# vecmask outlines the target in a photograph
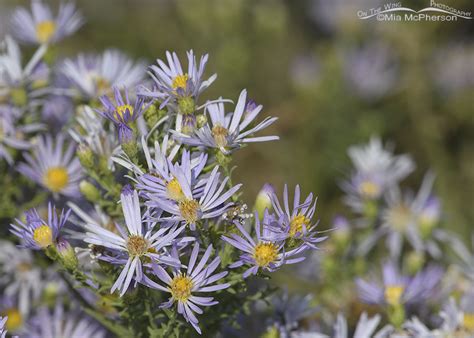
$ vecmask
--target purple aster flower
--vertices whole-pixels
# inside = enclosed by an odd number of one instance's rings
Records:
[[[113,89],[115,97],[115,103],[106,95],[100,97],[103,108],[96,111],[105,118],[111,121],[117,127],[119,140],[123,143],[132,140],[133,136],[133,130],[131,126],[143,112],[144,108],[144,98],[137,98],[132,106],[130,101],[128,92],[125,88],[125,99],[122,95],[120,91],[116,86]]]
[[[0,97],[1,101],[8,102],[13,105],[23,108],[28,105],[35,105],[39,103],[38,97],[40,89],[36,90],[39,83],[45,80],[43,71],[45,68],[41,61],[47,49],[45,46],[40,47],[33,55],[24,68],[22,64],[22,57],[20,49],[15,40],[8,36],[6,36],[5,40],[0,42]]]
[[[179,265],[179,261],[171,257],[164,252],[163,248],[172,244],[173,240],[183,231],[184,227],[171,226],[163,227],[156,231],[153,230],[156,223],[151,223],[142,219],[139,200],[137,191],[126,188],[121,195],[121,201],[126,227],[126,231],[116,224],[119,235],[108,230],[97,224],[85,224],[86,233],[85,242],[95,245],[102,246],[110,250],[110,254],[101,257],[101,259],[106,260],[115,265],[123,266],[122,271],[112,287],[111,294],[116,290],[120,290],[120,296],[124,295],[134,278],[137,283],[141,281],[143,277],[143,265],[142,258],[146,257],[152,261],[172,265]]]
[[[471,291],[463,295],[458,304],[452,297],[444,307],[440,314],[442,321],[441,329],[446,335],[450,334],[455,337],[457,333],[462,337],[462,333],[467,333],[474,334],[474,290],[474,285],[471,285]]]
[[[371,43],[361,48],[345,52],[343,56],[345,60],[344,70],[347,81],[359,96],[366,99],[377,99],[389,93],[396,85],[398,72],[396,63],[394,59],[394,54],[388,45],[383,44],[379,42],[369,42]]]
[[[176,53],[166,52],[168,66],[162,60],[157,59],[158,65],[154,65],[150,66],[151,71],[149,73],[154,81],[155,87],[153,90],[143,89],[140,93],[140,95],[158,99],[162,101],[160,108],[166,105],[172,105],[176,103],[175,100],[180,97],[192,97],[195,101],[201,93],[212,84],[212,82],[216,79],[217,75],[215,74],[205,81],[202,79],[208,58],[208,54],[201,57],[198,65],[195,55],[192,50],[187,52],[188,64],[187,72],[184,72]]]
[[[254,103],[247,104],[247,91],[243,90],[240,95],[234,112],[226,115],[223,102],[215,103],[209,103],[206,107],[211,119],[211,124],[208,123],[198,130],[195,130],[193,134],[189,135],[174,131],[175,135],[182,143],[194,146],[201,146],[220,149],[223,153],[228,154],[233,150],[239,148],[245,143],[270,141],[280,139],[276,136],[250,137],[255,133],[269,126],[278,119],[274,117],[268,117],[254,127],[248,128],[251,123],[255,120],[262,109],[261,105],[255,107]],[[253,109],[248,112],[247,108]]]
[[[48,247],[55,244],[56,246],[60,230],[66,223],[70,213],[70,209],[65,212],[62,208],[59,218],[55,207],[52,203],[48,203],[48,220],[47,222],[40,217],[36,209],[31,209],[25,212],[26,220],[25,224],[16,218],[17,225],[11,223],[11,232],[21,240],[21,247],[37,250],[43,249]]]
[[[270,303],[273,305],[274,313],[272,320],[272,326],[276,327],[280,333],[280,337],[292,337],[292,333],[298,328],[301,321],[317,312],[317,308],[311,305],[313,299],[312,295],[301,296],[299,295],[289,295],[286,289],[280,294],[274,295],[271,299]]]
[[[207,161],[207,154],[201,153],[193,159],[191,159],[192,154],[184,149],[180,162],[171,163],[171,160],[162,153],[155,161],[151,160],[153,165],[150,172],[137,177],[137,188],[152,204],[156,199],[167,200],[179,202],[185,200],[186,196],[184,190],[191,190],[191,195],[195,198],[201,197],[203,192],[204,187],[207,181],[200,176]]]
[[[443,275],[443,270],[435,266],[429,266],[412,277],[401,275],[396,265],[390,262],[383,265],[383,284],[373,281],[369,282],[359,278],[356,281],[359,296],[362,301],[369,304],[397,306],[402,305],[413,305],[422,303],[430,299],[436,294],[436,290]]]
[[[26,316],[32,310],[32,303],[38,301],[45,287],[45,281],[42,277],[44,269],[35,264],[33,256],[31,251],[19,248],[10,241],[0,240],[0,265],[2,273],[0,280],[3,294],[9,299],[11,299],[12,305],[7,305],[4,300],[0,299],[0,304],[11,308],[17,318],[19,313]],[[0,314],[4,312],[0,310]]]
[[[427,252],[433,257],[439,257],[442,253],[437,242],[442,238],[444,232],[440,229],[434,229],[438,222],[440,210],[439,203],[432,194],[432,188],[435,176],[431,173],[427,173],[424,178],[418,193],[414,196],[410,191],[403,195],[398,186],[393,186],[386,192],[386,199],[387,205],[382,211],[382,225],[367,237],[360,245],[358,250],[360,254],[365,255],[382,237],[386,236],[386,243],[392,257],[396,258],[400,256],[404,239],[418,252]]]
[[[266,212],[261,223],[256,213],[255,218],[255,223],[256,241],[252,238],[247,230],[237,221],[234,223],[242,236],[236,234],[230,233],[225,236],[221,236],[223,240],[243,252],[240,256],[239,260],[228,266],[231,268],[236,268],[244,265],[251,266],[242,274],[245,279],[251,274],[256,275],[259,270],[265,270],[271,272],[275,271],[285,264],[293,264],[303,261],[305,257],[290,258],[304,251],[304,246],[300,246],[288,251],[285,250],[285,235],[283,238],[281,234],[274,232],[274,226],[268,226],[272,221],[272,217]]]
[[[64,135],[60,134],[54,139],[49,135],[40,138],[33,148],[31,155],[28,153],[23,153],[26,163],[20,163],[17,170],[22,174],[38,183],[51,192],[56,198],[59,194],[73,198],[79,196],[78,184],[82,176],[82,169],[79,161],[75,156],[75,147],[73,143],[70,143],[63,153],[64,143]]]
[[[220,264],[220,257],[216,257],[206,266],[213,249],[212,245],[209,245],[198,263],[198,256],[200,247],[198,242],[195,242],[187,267],[184,272],[179,268],[173,270],[172,276],[162,267],[158,265],[153,266],[154,275],[166,286],[157,283],[145,276],[144,283],[149,287],[172,294],[167,303],[162,303],[161,308],[169,308],[176,302],[178,311],[201,335],[201,330],[198,325],[198,320],[194,313],[200,314],[204,313],[199,306],[209,307],[218,303],[213,297],[202,297],[195,294],[213,292],[228,288],[231,284],[227,283],[212,285],[227,275],[228,271],[213,274]]]
[[[371,200],[378,199],[387,189],[400,181],[413,171],[415,166],[411,158],[407,155],[402,155],[394,156],[392,152],[388,149],[384,149],[382,143],[379,138],[373,137],[368,144],[363,146],[353,146],[349,148],[348,154],[352,161],[355,169],[349,181],[343,182],[342,187],[347,192],[346,203],[358,212],[363,212],[367,200]]]
[[[312,219],[315,213],[317,198],[315,198],[313,204],[313,193],[309,194],[304,201],[300,201],[300,189],[299,185],[296,185],[293,204],[290,210],[288,188],[285,183],[283,197],[283,202],[284,210],[282,207],[275,192],[271,196],[272,203],[278,222],[278,226],[287,234],[288,238],[301,239],[308,248],[316,249],[316,244],[326,239],[326,237],[316,237],[317,233],[315,229],[319,221],[313,222]]]
[[[25,336],[33,338],[42,338],[61,337],[80,338],[84,337],[99,338],[104,338],[106,335],[106,331],[101,328],[100,326],[90,319],[75,311],[65,312],[62,304],[57,303],[52,313],[45,305],[39,309],[37,315],[31,319],[25,330]]]
[[[87,55],[81,54],[74,60],[69,59],[65,60],[61,67],[61,71],[71,82],[73,86],[79,90],[81,96],[86,100],[90,100],[111,93],[111,87],[120,87],[133,88],[144,79],[144,64],[140,62],[136,63],[120,51],[114,50],[107,50],[101,54],[93,54]]]
[[[37,132],[43,129],[43,125],[37,123],[18,125],[18,115],[16,107],[0,105],[0,159],[4,158],[11,166],[14,161],[12,156],[9,151],[9,148],[20,150],[25,150],[31,148],[31,143],[26,138],[28,134]]]
[[[33,0],[31,4],[31,13],[24,8],[19,8],[13,13],[12,20],[12,31],[17,39],[28,44],[44,44],[55,43],[72,34],[82,26],[83,22],[82,16],[76,11],[74,3],[61,3],[59,9],[57,17],[54,18],[49,7],[40,0]]]
[[[68,130],[71,136],[79,145],[79,151],[86,149],[99,157],[99,158],[108,159],[108,168],[114,171],[114,164],[112,158],[113,154],[117,153],[121,149],[117,134],[107,126],[102,123],[102,118],[88,106],[81,106],[75,114],[76,124],[75,128]]]
[[[197,221],[204,219],[214,218],[222,215],[233,203],[231,202],[225,203],[241,188],[241,183],[223,192],[230,177],[226,177],[220,182],[219,166],[215,166],[207,179],[203,188],[201,188],[201,181],[193,177],[193,172],[190,160],[183,160],[180,167],[174,173],[174,177],[168,176],[168,180],[166,184],[166,190],[158,191],[158,190],[165,186],[158,183],[152,187],[157,188],[157,193],[150,196],[149,205],[172,215],[169,216],[163,215],[157,220],[176,222],[184,222],[189,225],[191,230],[195,230]],[[201,172],[203,163],[196,167],[196,172]]]

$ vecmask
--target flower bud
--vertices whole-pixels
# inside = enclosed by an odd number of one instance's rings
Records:
[[[79,185],[79,187],[80,191],[87,200],[91,202],[95,202],[99,200],[101,196],[100,195],[100,191],[91,183],[85,180],[82,180]]]
[[[178,99],[178,108],[180,113],[184,115],[191,114],[193,114],[195,110],[195,102],[193,98],[191,97],[182,97]]]
[[[258,214],[260,218],[262,218],[266,209],[270,210],[272,206],[272,204],[270,196],[275,193],[275,191],[274,187],[270,184],[266,183],[262,188],[257,195],[255,202],[254,209]]]
[[[197,127],[200,128],[207,124],[207,118],[204,114],[200,114],[196,116]]]
[[[135,140],[130,140],[121,144],[123,150],[131,160],[136,159],[138,152],[138,148],[137,144]]]
[[[78,260],[73,247],[70,245],[68,241],[63,238],[59,238],[57,242],[56,248],[60,259],[63,265],[66,269],[71,271],[76,269],[78,264]]]
[[[94,166],[94,155],[91,149],[87,146],[83,144],[80,144],[76,152],[80,162],[83,167],[87,169],[92,169]]]

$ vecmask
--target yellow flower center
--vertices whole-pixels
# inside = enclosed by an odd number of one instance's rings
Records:
[[[62,190],[68,184],[69,176],[66,168],[58,166],[59,167],[52,167],[47,170],[44,176],[43,181],[47,188],[53,192],[58,192]]]
[[[169,181],[166,187],[167,194],[169,198],[176,201],[180,201],[186,198],[183,192],[180,184],[176,178],[174,178],[170,181]]]
[[[131,235],[128,240],[127,243],[127,248],[130,256],[142,256],[147,253],[149,248],[149,244],[148,241],[141,236],[135,235]]]
[[[404,232],[412,220],[412,213],[409,207],[404,204],[400,204],[393,207],[388,211],[388,222],[392,225],[394,229],[400,232]]]
[[[193,283],[191,279],[189,277],[180,274],[172,279],[170,286],[170,290],[173,298],[177,300],[182,302],[186,302],[189,297],[191,296],[191,292],[193,287]]]
[[[290,225],[289,235],[293,237],[294,236],[298,233],[301,233],[303,229],[303,225],[308,226],[310,222],[308,218],[303,215],[297,215],[291,220]]]
[[[20,262],[16,267],[17,271],[22,272],[27,272],[31,270],[32,266],[30,263],[26,262]]]
[[[36,28],[36,32],[37,38],[40,43],[45,43],[50,41],[56,30],[56,26],[55,22],[48,20],[41,22],[37,24]]]
[[[134,112],[133,108],[131,105],[127,104],[119,106],[116,109],[115,116],[117,119],[121,119],[123,120],[125,115],[127,112],[128,111],[130,117],[132,117]]]
[[[94,81],[98,96],[103,95],[107,95],[111,94],[111,86],[110,82],[106,79],[98,75],[92,75],[92,77],[93,81]]]
[[[184,89],[186,88],[188,77],[189,79],[188,74],[182,74],[184,75],[179,75],[174,78],[172,82],[172,88],[175,89],[175,90],[179,88]]]
[[[212,132],[211,132],[218,147],[223,147],[227,146],[228,142],[227,138],[229,134],[228,130],[222,126],[221,125],[217,125],[212,128]]]
[[[469,331],[472,332],[474,332],[474,313],[464,313],[463,318],[463,327]]]
[[[253,257],[259,267],[267,267],[268,265],[276,260],[278,255],[278,247],[273,243],[259,243],[255,246],[254,250]]]
[[[53,235],[52,230],[49,226],[45,225],[41,225],[34,230],[33,234],[33,238],[36,243],[42,248],[46,248],[47,247],[53,243]]]
[[[381,190],[379,185],[369,180],[365,180],[359,185],[358,190],[359,188],[359,193],[364,197],[371,199],[375,198],[380,194]]]
[[[10,331],[15,331],[19,329],[22,326],[23,322],[23,318],[21,314],[18,309],[14,308],[9,308],[4,312],[4,316],[8,317],[6,324],[6,329]]]
[[[179,208],[181,215],[185,221],[189,224],[194,224],[198,219],[199,218],[198,213],[200,207],[199,203],[195,200],[193,199],[185,199],[179,203]]]
[[[400,303],[401,298],[404,291],[404,286],[400,285],[390,285],[385,288],[384,296],[387,303],[394,306],[399,305]]]

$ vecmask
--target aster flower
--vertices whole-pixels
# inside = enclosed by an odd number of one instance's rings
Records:
[[[17,248],[14,244],[5,240],[0,240],[0,264],[2,273],[0,277],[0,284],[3,288],[3,294],[7,297],[14,299],[17,307],[10,306],[11,312],[15,317],[26,315],[30,312],[32,302],[38,300],[43,290],[45,284],[42,277],[42,269],[34,263],[33,257],[30,251]]]
[[[204,219],[214,218],[222,215],[233,204],[232,202],[226,203],[226,201],[234,195],[241,186],[241,183],[223,192],[230,177],[226,177],[220,183],[220,174],[218,171],[219,167],[215,166],[206,181],[203,189],[201,189],[199,180],[193,179],[191,166],[189,161],[182,161],[180,169],[182,170],[177,170],[174,178],[170,177],[166,184],[166,190],[162,192],[166,194],[166,199],[152,196],[149,202],[150,206],[157,208],[170,214],[170,216],[163,215],[158,218],[162,221],[183,222],[189,225],[191,230],[195,230],[197,221]],[[198,167],[196,171],[200,172],[203,169]],[[160,189],[160,185],[158,182],[156,189]]]
[[[383,285],[373,281],[369,282],[359,278],[356,281],[359,297],[364,302],[370,304],[396,306],[405,305],[409,306],[422,303],[432,298],[436,293],[436,289],[441,279],[443,272],[441,268],[434,266],[429,266],[425,269],[419,272],[412,278],[402,275],[393,263],[385,263],[383,266]]]
[[[347,192],[346,203],[357,212],[363,212],[367,200],[372,200],[377,199],[382,196],[386,189],[394,185],[404,178],[413,171],[415,166],[411,158],[407,155],[402,155],[394,156],[392,152],[388,149],[384,149],[380,139],[373,137],[367,145],[361,146],[353,146],[349,148],[348,154],[352,161],[355,168],[349,181],[343,182],[342,187]]]
[[[199,334],[201,334],[201,330],[198,325],[198,320],[194,313],[202,314],[203,310],[199,306],[209,307],[218,303],[213,297],[206,297],[195,295],[201,293],[213,292],[230,287],[228,283],[212,285],[227,275],[227,271],[214,274],[214,271],[220,266],[220,257],[216,257],[206,266],[213,250],[212,245],[208,246],[198,264],[199,247],[199,243],[195,242],[187,267],[184,272],[180,269],[174,269],[172,276],[162,267],[158,265],[153,266],[154,275],[166,286],[157,283],[147,277],[143,278],[145,283],[149,287],[172,294],[169,300],[161,305],[162,308],[169,308],[175,303],[177,303],[178,312],[192,325]]]
[[[421,186],[415,197],[411,193],[402,194],[398,186],[392,186],[387,192],[386,197],[387,207],[382,210],[382,225],[365,239],[358,249],[360,254],[365,255],[381,237],[386,236],[386,240],[387,246],[392,257],[399,257],[403,244],[405,238],[412,247],[418,252],[422,252],[426,251],[433,257],[440,257],[441,251],[437,243],[443,236],[443,231],[439,229],[433,229],[438,223],[441,211],[439,201],[433,196],[431,192],[434,180],[434,174],[428,173],[424,178]]]
[[[271,196],[272,205],[278,220],[278,226],[287,234],[288,238],[302,240],[308,248],[316,249],[316,243],[323,241],[327,237],[316,237],[317,234],[315,229],[319,221],[313,222],[312,219],[315,213],[317,198],[313,200],[313,193],[309,194],[304,201],[300,201],[300,189],[299,185],[296,186],[295,191],[293,205],[291,209],[288,202],[289,198],[287,185],[285,183],[283,197],[283,203],[284,209],[282,208],[277,196],[276,193],[272,193]]]
[[[448,303],[439,314],[443,321],[441,327],[442,332],[461,335],[462,333],[469,334],[474,334],[474,293],[472,287],[470,291],[462,296],[459,305],[452,297]]]
[[[111,250],[109,257],[101,257],[101,259],[110,261],[113,264],[123,266],[122,271],[112,287],[111,294],[116,290],[120,290],[120,296],[123,296],[129,287],[133,277],[137,283],[143,279],[143,264],[142,259],[146,257],[152,261],[173,265],[180,264],[176,260],[164,253],[162,255],[162,249],[166,246],[170,245],[175,238],[182,232],[184,226],[179,227],[175,226],[163,227],[157,231],[153,231],[154,224],[145,223],[142,219],[139,200],[137,191],[133,191],[128,187],[121,193],[121,201],[126,227],[126,231],[117,225],[118,234],[105,229],[101,226],[96,224],[85,224],[86,234],[85,242],[95,245],[99,245]]]
[[[61,229],[67,221],[70,213],[70,209],[65,212],[63,208],[59,217],[54,206],[50,202],[48,205],[48,222],[44,221],[39,215],[36,209],[31,209],[25,212],[26,222],[24,223],[16,218],[17,225],[11,223],[11,232],[21,240],[21,247],[37,250],[43,249],[56,244]]]
[[[74,60],[69,59],[65,60],[61,68],[62,73],[70,80],[73,86],[79,90],[81,95],[85,100],[89,100],[100,97],[101,95],[110,94],[112,87],[121,87],[133,88],[144,78],[144,65],[141,63],[135,63],[125,55],[119,51],[115,50],[106,50],[103,54],[97,55],[87,55],[81,54]]]
[[[39,309],[37,314],[30,322],[25,331],[26,337],[37,338],[65,337],[76,338],[88,337],[95,338],[104,338],[106,335],[106,331],[90,319],[77,312],[70,311],[66,312],[61,304],[57,303],[52,313],[45,305]]]
[[[25,176],[33,180],[51,192],[56,197],[60,194],[72,198],[79,196],[78,184],[82,175],[82,170],[78,159],[74,157],[74,153],[75,147],[73,143],[70,143],[63,153],[64,143],[64,135],[60,134],[54,139],[49,135],[40,138],[33,148],[31,155],[28,153],[24,153],[25,163],[20,163],[18,167],[18,171]]]
[[[103,159],[107,159],[108,167],[109,169],[114,170],[114,164],[112,158],[113,155],[119,152],[120,148],[120,144],[116,133],[104,126],[99,115],[92,110],[89,106],[81,106],[76,113],[76,119],[77,125],[75,129],[70,129],[69,132],[71,136],[79,145],[78,152],[85,151],[90,151],[94,154]]]
[[[153,80],[156,88],[152,90],[143,89],[140,93],[140,95],[158,99],[162,101],[160,108],[168,104],[172,105],[176,103],[175,100],[180,97],[191,97],[196,101],[200,94],[213,83],[217,76],[216,74],[212,75],[208,80],[203,80],[204,71],[208,60],[208,54],[201,57],[198,65],[194,52],[191,50],[187,52],[188,66],[187,72],[184,72],[180,62],[175,52],[171,53],[167,51],[166,54],[168,65],[158,58],[157,61],[158,65],[151,65],[149,73]]]
[[[377,326],[380,324],[381,316],[377,314],[372,317],[368,317],[367,313],[363,312],[357,323],[353,338],[368,338],[373,337],[375,338],[388,337],[390,332],[394,331],[392,327],[388,325],[384,327],[376,333]],[[349,332],[347,321],[343,314],[339,313],[337,317],[337,320],[334,326],[334,338],[346,338],[350,337]]]
[[[117,127],[119,140],[123,143],[132,140],[133,134],[133,130],[131,124],[136,121],[144,109],[144,99],[139,97],[135,101],[132,106],[130,101],[128,92],[125,88],[125,97],[123,97],[118,87],[113,88],[115,99],[115,103],[106,95],[99,97],[103,107],[96,111],[103,117],[111,121]]]
[[[292,334],[298,327],[299,322],[315,313],[317,310],[315,307],[311,306],[312,296],[310,295],[303,296],[295,295],[290,296],[286,290],[278,295],[272,296],[271,303],[274,308],[274,315],[272,320],[275,321],[274,327],[275,325],[279,331],[281,337],[292,337]]]
[[[28,44],[44,44],[55,43],[72,34],[80,28],[83,23],[83,17],[76,11],[73,3],[61,3],[59,9],[57,17],[54,18],[48,5],[39,0],[33,0],[31,4],[31,13],[26,9],[21,7],[15,10],[12,17],[12,31],[17,39]]]
[[[5,338],[6,336],[7,331],[5,327],[6,322],[8,319],[8,317],[4,317],[0,316],[0,338]]]
[[[200,175],[207,161],[207,154],[201,153],[192,160],[191,153],[185,150],[183,151],[180,162],[172,163],[170,158],[165,156],[158,147],[156,154],[156,160],[152,161],[152,166],[149,173],[146,173],[137,177],[137,189],[149,200],[152,206],[155,200],[166,200],[180,202],[186,199],[186,195],[183,190],[188,188],[191,189],[191,195],[195,198],[201,198],[206,181]]]
[[[32,88],[32,84],[39,81],[37,70],[41,67],[41,60],[47,50],[45,46],[38,48],[24,68],[22,65],[22,56],[18,44],[11,37],[7,36],[0,44],[0,98],[7,101],[16,106],[21,106],[32,105],[38,102],[37,97],[39,92]],[[43,79],[43,74],[40,73],[40,78]]]
[[[4,106],[0,105],[0,159],[4,158],[11,166],[14,161],[12,156],[9,151],[9,148],[19,150],[25,150],[31,148],[31,143],[25,139],[28,134],[37,132],[43,129],[43,125],[36,123],[18,125],[18,117],[19,115],[16,108],[11,106]]]
[[[247,230],[238,222],[233,222],[240,232],[242,236],[232,233],[222,237],[223,240],[244,253],[240,255],[240,259],[229,266],[231,268],[236,268],[244,265],[251,266],[242,274],[245,279],[252,274],[256,275],[259,270],[263,270],[271,272],[275,271],[285,264],[292,264],[304,261],[304,257],[290,258],[304,251],[304,246],[299,246],[286,252],[284,246],[286,237],[273,231],[273,228],[268,225],[273,218],[266,212],[261,223],[256,213],[255,218],[255,225],[256,241],[252,238]]]
[[[390,47],[380,42],[372,42],[361,48],[348,51],[343,54],[344,62],[344,71],[347,81],[354,90],[354,92],[364,99],[377,99],[382,97],[391,91],[396,84],[398,71],[396,64],[393,59],[394,54]]]
[[[461,272],[474,283],[474,233],[471,234],[470,239],[470,248],[459,238],[453,234],[449,233],[444,233],[442,239],[449,244],[449,246],[460,260],[455,264],[459,266]]]
[[[175,135],[182,143],[194,146],[202,146],[212,148],[216,148],[227,154],[236,149],[241,147],[244,143],[261,142],[274,140],[278,140],[279,136],[270,136],[252,137],[250,136],[269,126],[275,122],[277,118],[268,117],[254,127],[248,128],[251,123],[255,120],[262,109],[261,105],[256,106],[253,101],[247,101],[247,91],[243,90],[240,95],[237,104],[233,113],[225,113],[223,102],[207,104],[206,108],[211,118],[211,123],[206,124],[202,128],[195,130],[193,134],[189,135],[174,131]]]

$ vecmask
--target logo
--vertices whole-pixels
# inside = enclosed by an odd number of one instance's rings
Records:
[[[357,13],[358,18],[362,20],[376,19],[378,21],[413,21],[417,22],[422,21],[432,22],[437,21],[445,21],[470,20],[472,19],[472,13],[454,8],[434,0],[430,0],[430,6],[419,10],[415,10],[407,7],[403,7],[401,2],[388,3],[382,6],[371,8],[367,10],[359,10]]]

